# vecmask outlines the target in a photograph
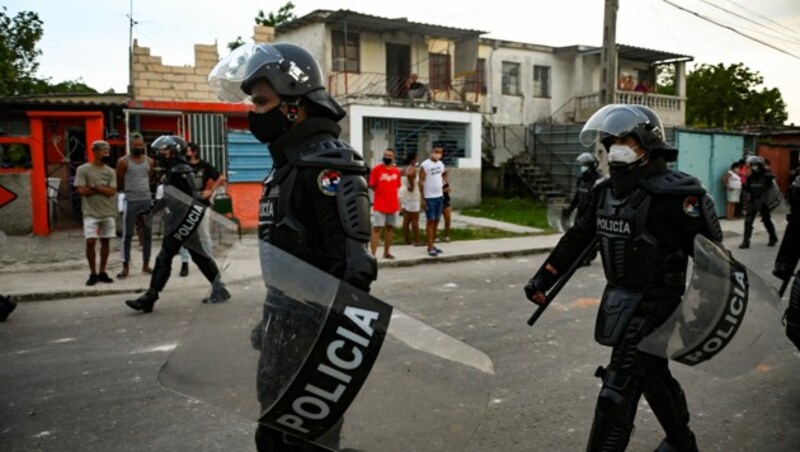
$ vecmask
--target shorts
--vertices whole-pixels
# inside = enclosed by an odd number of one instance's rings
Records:
[[[418,197],[413,199],[401,199],[401,208],[407,212],[414,213],[418,213],[421,209],[421,204]]]
[[[436,197],[434,198],[425,198],[426,204],[426,216],[427,220],[438,220],[441,218],[443,209],[443,197]]]
[[[98,218],[86,216],[83,219],[84,235],[86,239],[107,238],[111,238],[116,236],[116,225],[114,217]]]
[[[727,191],[727,202],[730,203],[740,203],[741,189],[730,189],[728,190]]]
[[[395,213],[384,213],[376,211],[373,211],[372,225],[374,227],[395,226],[397,214]]]

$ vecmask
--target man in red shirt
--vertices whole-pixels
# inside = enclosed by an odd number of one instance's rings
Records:
[[[398,168],[394,165],[395,151],[391,148],[384,150],[383,159],[383,164],[377,166],[370,171],[369,187],[374,193],[372,225],[373,224],[370,246],[372,254],[376,256],[381,229],[384,229],[384,258],[391,259],[395,258],[390,252],[393,235],[393,228],[396,222],[397,213],[400,208],[398,191],[401,185],[401,174]]]

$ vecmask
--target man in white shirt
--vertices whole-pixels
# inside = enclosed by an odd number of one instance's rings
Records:
[[[419,175],[419,183],[421,198],[421,207],[426,213],[427,250],[430,257],[435,257],[442,253],[442,250],[434,246],[439,221],[442,215],[443,205],[443,176],[446,171],[445,167],[441,160],[443,153],[443,149],[441,145],[435,144],[432,150],[430,158],[423,162],[420,168]]]

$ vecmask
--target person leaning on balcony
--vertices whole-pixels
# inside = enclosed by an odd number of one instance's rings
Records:
[[[418,81],[418,76],[416,73],[412,73],[407,80],[405,88],[409,98],[412,99],[423,99],[430,100],[431,94],[428,86]]]

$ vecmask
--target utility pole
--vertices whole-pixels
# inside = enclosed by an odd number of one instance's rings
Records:
[[[616,24],[617,12],[619,8],[619,0],[605,0],[605,4],[603,34],[603,43],[601,53],[601,69],[600,100],[601,106],[606,104],[615,103],[617,84],[618,63],[616,41]]]
[[[133,0],[130,0],[130,11],[126,17],[130,18],[129,19],[129,81],[128,85],[127,90],[128,97],[132,99],[134,95],[134,90],[133,83],[134,85],[133,68],[133,57],[134,53],[133,44],[133,32],[134,26],[139,23],[133,19]]]

